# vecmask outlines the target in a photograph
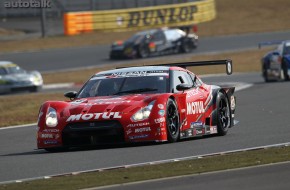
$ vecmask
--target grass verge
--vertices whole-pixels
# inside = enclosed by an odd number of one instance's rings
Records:
[[[288,161],[290,160],[290,147],[281,147],[279,148],[274,148],[251,151],[235,153],[224,155],[215,156],[198,159],[155,165],[111,170],[100,172],[94,172],[71,176],[56,177],[49,179],[38,180],[13,184],[3,185],[0,186],[0,190],[40,190],[44,189],[65,190],[70,190],[88,188],[109,185],[116,184],[120,184],[138,181],[177,176],[195,174],[199,174],[207,172],[231,169],[252,166]]]

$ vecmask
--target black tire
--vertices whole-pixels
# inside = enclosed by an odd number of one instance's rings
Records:
[[[54,152],[64,152],[69,150],[69,148],[67,147],[55,147],[51,148],[46,148],[44,149],[48,152],[56,153]]]
[[[140,47],[139,45],[138,52],[138,56],[141,58],[145,58],[149,57],[150,53],[149,49],[147,45],[141,45]]]
[[[231,111],[228,98],[227,97],[224,93],[220,92],[218,92],[216,105],[217,107],[217,125],[218,135],[223,136],[227,134],[228,130],[231,125]]]
[[[168,99],[166,111],[166,118],[167,136],[168,142],[173,143],[171,142],[175,142],[179,140],[180,133],[179,122],[179,115],[177,106],[174,100],[170,99]]]
[[[284,79],[285,81],[289,81],[288,69],[287,64],[285,60],[283,60],[282,63],[282,67],[284,75]]]
[[[189,40],[183,40],[180,48],[180,52],[183,53],[188,53],[192,51],[193,49],[193,45],[191,41]]]

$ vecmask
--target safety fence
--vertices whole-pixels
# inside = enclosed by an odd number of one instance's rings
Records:
[[[64,13],[64,31],[65,35],[76,35],[82,33],[96,31],[111,31],[115,32],[122,31],[130,31],[161,27],[167,27],[190,26],[199,23],[209,21],[214,19],[216,15],[215,4],[215,0],[203,0],[192,2],[177,4],[148,7],[139,8],[121,9],[106,11],[95,11],[73,12]]]

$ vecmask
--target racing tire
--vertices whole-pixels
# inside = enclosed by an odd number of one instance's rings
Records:
[[[231,125],[231,111],[229,101],[227,97],[224,93],[220,92],[218,92],[217,99],[217,104],[216,102],[217,110],[217,128],[218,134],[219,136],[223,136],[227,134],[228,130]]]
[[[51,153],[60,152],[64,152],[69,150],[69,148],[67,147],[55,147],[51,148],[47,148],[43,149],[46,150],[48,152],[53,152]]]
[[[193,45],[190,41],[186,40],[184,40],[184,42],[183,40],[180,48],[180,52],[183,53],[188,53],[192,51],[193,49]]]
[[[287,81],[289,81],[289,77],[288,72],[287,64],[284,60],[282,63],[282,68],[284,76],[284,80]]]
[[[174,100],[172,99],[168,99],[166,110],[166,121],[167,135],[167,139],[169,143],[175,142],[179,140],[180,133],[179,122],[179,115],[177,106]]]
[[[143,46],[139,46],[138,51],[138,57],[142,58],[146,58],[149,57],[150,53],[149,48],[145,45],[141,45]]]

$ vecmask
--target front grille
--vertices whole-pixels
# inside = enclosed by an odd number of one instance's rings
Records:
[[[124,142],[124,131],[122,125],[117,121],[98,121],[94,122],[87,122],[71,123],[67,125],[64,129],[62,133],[63,141],[64,146],[80,146],[87,145],[108,144],[112,144]]]

